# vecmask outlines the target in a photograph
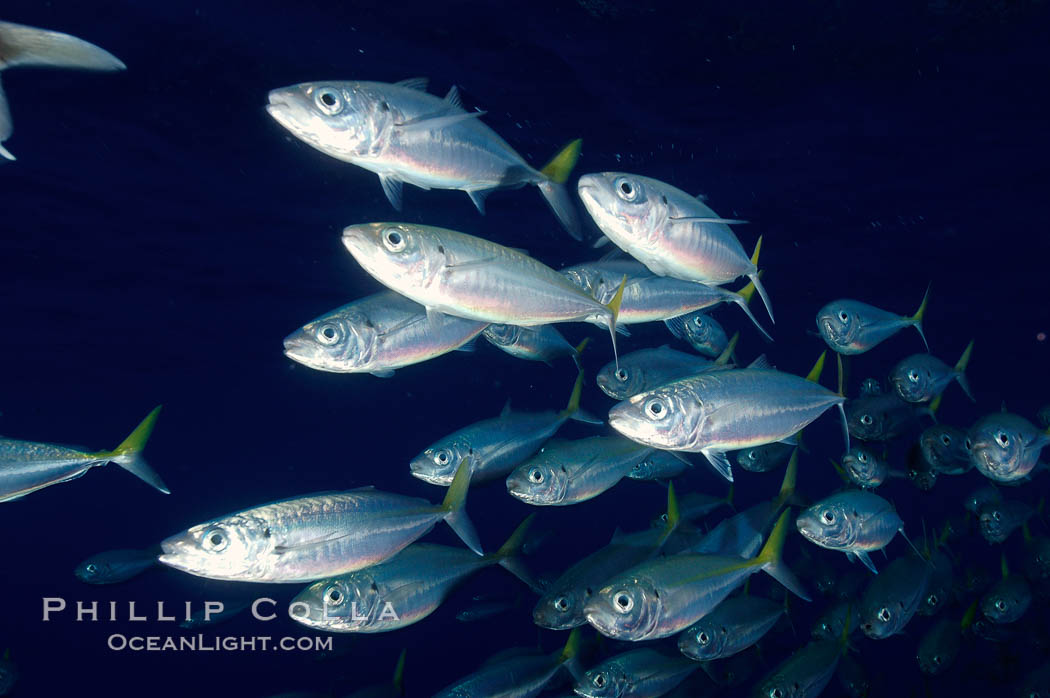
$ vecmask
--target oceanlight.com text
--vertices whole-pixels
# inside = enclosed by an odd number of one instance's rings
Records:
[[[112,634],[107,640],[107,646],[110,650],[126,652],[158,651],[193,652],[238,652],[277,651],[290,652],[331,651],[333,646],[333,638],[304,636],[299,637],[245,636],[206,636],[201,634],[180,636],[147,636]]]

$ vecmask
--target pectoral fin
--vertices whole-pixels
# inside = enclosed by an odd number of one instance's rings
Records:
[[[402,209],[402,181],[390,175],[379,175],[381,184],[386,197],[394,209],[400,212]]]
[[[703,449],[701,452],[708,460],[715,470],[729,481],[732,482],[733,478],[731,470],[731,465],[725,452],[708,449]]]

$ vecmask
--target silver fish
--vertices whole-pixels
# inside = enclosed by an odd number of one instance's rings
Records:
[[[875,576],[863,594],[860,610],[861,630],[871,639],[883,639],[902,631],[916,613],[923,599],[933,568],[926,559],[915,555],[908,555],[895,560],[881,573]]]
[[[736,464],[743,469],[750,472],[768,472],[776,469],[787,463],[795,449],[794,445],[786,443],[776,442],[744,450],[738,451],[735,456]]]
[[[952,591],[954,583],[954,573],[952,559],[943,550],[935,550],[930,558],[933,570],[922,601],[918,610],[919,615],[931,616],[936,614],[952,600]]]
[[[378,174],[388,202],[399,212],[402,207],[402,184],[407,182],[423,189],[448,189],[465,191],[482,214],[486,197],[493,190],[536,185],[568,232],[580,240],[578,216],[564,185],[579,155],[580,140],[572,141],[541,170],[534,169],[509,145],[479,118],[484,112],[465,112],[456,87],[452,87],[444,99],[426,92],[427,79],[418,78],[392,83],[353,81],[310,82],[272,90],[268,97],[267,113],[299,139],[330,156]]]
[[[121,444],[111,451],[90,452],[60,445],[0,438],[0,502],[15,500],[43,488],[79,478],[92,468],[113,462],[165,494],[171,492],[142,457],[141,453],[152,431],[161,408],[157,406]]]
[[[522,327],[514,325],[490,324],[482,331],[482,336],[492,344],[512,356],[526,360],[541,361],[550,365],[553,360],[563,357],[572,357],[579,367],[579,357],[588,339],[584,339],[577,347],[572,346],[553,325],[542,325],[535,327]]]
[[[677,633],[705,616],[757,571],[762,570],[804,599],[808,599],[794,575],[781,563],[781,551],[788,528],[788,512],[784,512],[759,555],[747,560],[734,556],[683,554],[648,561],[610,579],[594,595],[584,608],[587,621],[605,636],[620,640],[636,641],[661,638]]]
[[[795,435],[830,407],[837,405],[841,411],[845,399],[811,380],[752,364],[748,369],[711,372],[673,382],[652,390],[637,394],[613,407],[609,415],[610,426],[629,438],[662,449],[703,453],[714,468],[728,480],[732,480],[731,466],[725,452],[794,439]],[[823,355],[812,373],[819,375]]]
[[[866,448],[855,446],[842,456],[842,468],[853,483],[863,488],[875,488],[881,485],[889,476],[890,471],[887,463],[881,458]]]
[[[558,412],[511,412],[509,402],[497,418],[480,421],[462,428],[432,444],[409,462],[412,476],[432,484],[448,486],[455,472],[456,464],[465,459],[470,465],[472,483],[478,483],[503,478],[520,463],[534,454],[570,419],[593,423],[597,420],[580,411],[579,404],[583,373],[578,376],[566,408]]]
[[[120,60],[100,47],[68,34],[7,22],[0,22],[0,71],[17,66],[77,69],[99,71],[119,71],[127,68]],[[9,139],[13,132],[13,124],[3,89],[0,85],[0,156],[12,161],[16,158],[3,146],[3,142]]]
[[[621,437],[606,437],[598,436],[579,440],[548,443],[541,451],[524,462],[508,475],[506,482],[508,493],[525,503],[539,506],[567,506],[592,499],[615,485],[632,470],[634,466],[650,454],[653,450]]]
[[[160,562],[193,575],[214,579],[257,582],[309,582],[339,575],[380,563],[392,557],[444,520],[475,553],[482,555],[477,534],[464,509],[469,481],[469,466],[464,460],[442,504],[434,505],[424,499],[384,492],[368,487],[343,492],[323,493],[287,499],[241,511],[193,527],[163,541]]]
[[[466,234],[436,227],[405,223],[371,223],[348,226],[343,233],[343,244],[365,271],[391,289],[425,306],[429,310],[489,323],[520,325],[528,327],[558,322],[580,321],[604,324],[609,328],[615,356],[616,348],[615,330],[624,281],[610,303],[602,304],[556,271],[519,251]]]
[[[563,650],[548,656],[525,655],[508,658],[501,661],[488,663],[479,670],[458,681],[435,694],[435,698],[530,698],[539,694],[562,668],[574,659],[579,649],[580,639],[579,630],[572,630]]]
[[[756,685],[751,694],[755,698],[815,698],[820,695],[833,677],[844,650],[842,643],[836,640],[821,640],[811,642],[795,652],[777,667],[771,674]]]
[[[997,582],[992,587],[980,600],[980,609],[985,618],[997,624],[1013,623],[1020,619],[1027,611],[1032,602],[1032,590],[1031,586],[1024,576],[1007,573],[1004,556],[1003,566],[1005,575]]]
[[[673,335],[689,343],[698,353],[708,358],[715,358],[724,352],[729,342],[729,337],[719,322],[704,311],[696,311],[664,322]]]
[[[617,362],[609,362],[598,373],[596,379],[599,388],[611,398],[622,400],[673,381],[692,376],[707,371],[724,369],[724,365],[693,354],[679,351],[664,345],[659,347],[639,350],[625,355]]]
[[[664,695],[675,688],[701,666],[697,663],[682,657],[668,656],[649,647],[625,652],[612,656],[586,672],[574,685],[574,694],[588,698],[646,698]]]
[[[1028,505],[1022,502],[1013,500],[998,499],[988,501],[982,504],[977,512],[981,535],[990,543],[998,544],[1004,542],[1013,532],[1019,528],[1034,514],[1034,510]]]
[[[75,576],[83,582],[91,584],[112,584],[128,580],[144,572],[154,566],[157,561],[155,550],[118,549],[98,554],[91,557],[79,564],[74,571]]]
[[[917,658],[920,669],[924,674],[932,676],[941,674],[951,666],[958,654],[961,642],[961,624],[958,618],[946,617],[938,620],[923,636],[920,640],[917,653]]]
[[[617,533],[609,544],[576,562],[550,584],[533,608],[533,619],[537,626],[554,630],[563,630],[585,625],[587,621],[584,612],[585,606],[601,583],[614,575],[653,557],[661,550],[668,538],[678,526],[678,509],[673,486],[669,487],[667,519],[662,529],[649,529],[626,535]]]
[[[940,395],[952,380],[956,380],[969,398],[974,401],[969,385],[964,372],[971,356],[973,345],[973,340],[967,346],[962,356],[953,368],[931,354],[915,354],[900,361],[889,374],[889,381],[899,396],[905,401],[914,403],[930,401]]]
[[[855,598],[836,599],[820,614],[811,629],[811,637],[815,640],[833,640],[841,638],[847,630],[851,634],[859,630],[860,614],[859,606]]]
[[[530,516],[514,532],[504,545],[495,553],[481,557],[466,549],[421,543],[412,544],[390,559],[380,564],[343,575],[315,582],[297,595],[290,608],[295,608],[293,619],[308,627],[329,632],[379,633],[400,629],[421,621],[438,609],[455,588],[476,572],[497,564],[516,574],[524,574],[526,583],[533,584],[516,560],[530,520]]]
[[[755,285],[772,320],[771,303],[758,277],[757,260],[760,243],[750,259],[728,224],[744,222],[722,218],[698,199],[664,182],[628,173],[606,172],[582,175],[576,187],[586,209],[601,231],[622,249],[637,259],[657,275],[714,285],[727,283],[746,275]]]
[[[653,449],[642,460],[638,461],[627,475],[628,478],[639,480],[669,480],[682,474],[692,466],[670,452]]]
[[[765,598],[745,595],[727,599],[706,616],[681,633],[677,641],[679,650],[688,657],[697,661],[709,661],[734,655],[757,643],[776,623],[784,613],[784,606]]]
[[[1027,476],[1037,465],[1042,448],[1050,443],[1050,433],[1038,430],[1032,423],[1022,417],[1009,413],[1003,412],[982,417],[968,431],[967,437],[970,442],[971,459],[982,475],[999,482],[1011,482]]]
[[[864,490],[847,490],[828,497],[805,510],[796,518],[796,526],[803,537],[821,547],[844,552],[848,558],[856,557],[874,573],[878,573],[868,553],[883,549],[897,533],[903,534],[903,522],[890,502],[871,492]]]
[[[894,393],[871,394],[846,401],[844,409],[850,435],[864,441],[886,441],[898,436],[917,422],[923,416],[933,418],[933,411],[930,407],[913,405],[902,400]]]
[[[284,354],[297,362],[318,370],[341,373],[368,373],[381,377],[393,376],[394,369],[428,360],[455,350],[473,350],[472,341],[487,327],[486,323],[451,316],[440,313],[427,313],[424,306],[387,290],[347,304],[312,321],[284,339]]]
[[[848,299],[840,299],[827,304],[817,312],[816,322],[819,333],[831,349],[841,354],[858,354],[866,352],[896,333],[904,327],[912,326],[916,328],[928,350],[928,346],[922,328],[922,322],[927,304],[929,288],[919,308],[913,316],[900,316],[859,301]]]
[[[950,475],[959,475],[969,471],[974,467],[967,441],[966,433],[959,429],[947,425],[940,424],[929,427],[920,434],[919,444],[924,458],[931,467],[939,473]]]
[[[752,314],[748,304],[756,288],[753,281],[737,292],[666,276],[655,275],[642,264],[634,260],[602,260],[568,267],[560,271],[570,280],[602,303],[609,303],[616,293],[623,277],[627,277],[617,323],[625,324],[664,321],[675,336],[681,337],[685,330],[679,326],[679,319],[696,311],[709,309],[723,303],[733,303],[739,306],[762,334],[771,341],[773,340]]]

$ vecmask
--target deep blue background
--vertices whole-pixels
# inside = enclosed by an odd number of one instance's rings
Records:
[[[407,461],[432,441],[461,425],[496,414],[508,397],[522,410],[561,407],[573,380],[572,366],[519,363],[488,346],[399,371],[393,379],[315,373],[282,357],[281,338],[320,313],[378,289],[341,246],[338,232],[347,223],[398,218],[460,229],[527,250],[555,267],[599,254],[567,238],[533,190],[496,193],[481,218],[463,193],[406,189],[404,214],[389,209],[374,175],[331,159],[290,138],[262,109],[268,89],[308,80],[430,78],[432,93],[459,84],[467,104],[487,110],[485,121],[537,166],[573,137],[585,137],[577,173],[617,169],[647,174],[699,194],[720,214],[753,221],[737,230],[746,248],[764,234],[763,269],[778,318],[775,345],[765,345],[736,310],[719,311],[720,320],[742,330],[745,357],[766,351],[781,369],[804,373],[824,345],[810,333],[817,308],[835,297],[854,297],[909,315],[932,282],[927,332],[933,352],[951,362],[976,337],[971,376],[979,406],[949,387],[941,417],[962,427],[1001,404],[1030,417],[1047,398],[1047,285],[1049,9],[1041,2],[743,3],[658,4],[642,11],[625,2],[436,3],[96,2],[6,0],[2,19],[74,33],[113,52],[129,66],[122,75],[16,69],[2,73],[16,130],[6,146],[20,159],[0,166],[0,434],[112,448],[155,403],[165,406],[147,455],[175,493],[166,498],[112,466],[0,508],[5,553],[0,581],[0,648],[9,647],[23,674],[16,695],[259,695],[288,690],[342,691],[386,678],[405,645],[410,695],[426,695],[472,669],[495,649],[538,641],[525,609],[476,626],[452,619],[469,596],[516,584],[499,569],[476,578],[432,618],[399,633],[336,640],[340,655],[323,660],[304,654],[129,654],[105,649],[110,632],[172,633],[164,624],[40,622],[40,597],[156,601],[267,595],[288,598],[298,587],[219,585],[162,569],[115,588],[87,588],[71,575],[80,559],[107,548],[145,546],[207,518],[284,496],[370,484],[437,500],[443,492],[408,476]],[[605,542],[616,525],[637,529],[664,506],[662,488],[647,483],[625,483],[591,503],[541,514],[541,524],[560,531],[533,564],[554,571]],[[917,620],[904,636],[878,643],[859,638],[860,660],[876,678],[876,694],[922,692],[913,652],[926,623]],[[1016,656],[1015,673],[1035,666],[1040,651],[1027,639],[1001,647],[977,645],[955,675],[927,684],[933,695],[964,695]],[[921,495],[902,482],[886,487],[912,532],[940,522],[981,479],[976,473]],[[469,507],[487,548],[496,547],[528,510],[496,486],[472,493]],[[800,484],[807,496],[821,497],[838,485],[826,461],[842,450],[830,415],[814,426]],[[923,347],[908,330],[854,363],[854,378],[885,374],[896,360]],[[216,629],[216,634],[308,635],[288,619],[263,625],[243,618]],[[773,495],[780,476],[739,473],[737,490],[744,505]],[[594,335],[585,363],[591,376],[612,354],[598,329],[564,326],[571,341]],[[800,612],[800,638],[767,649],[765,670],[803,640],[814,607]],[[977,538],[957,553],[995,569],[998,552]],[[660,326],[637,330],[624,350],[671,341]],[[611,404],[589,380],[583,403],[599,414]],[[702,472],[689,483],[722,492],[719,481]],[[1016,494],[1034,504],[1046,479]],[[544,631],[539,638],[552,651],[565,636]],[[840,565],[842,556],[809,550]]]

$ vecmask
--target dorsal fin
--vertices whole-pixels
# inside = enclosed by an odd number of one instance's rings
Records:
[[[420,91],[426,92],[428,84],[428,78],[422,77],[417,77],[415,78],[410,78],[393,83],[394,85]]]

